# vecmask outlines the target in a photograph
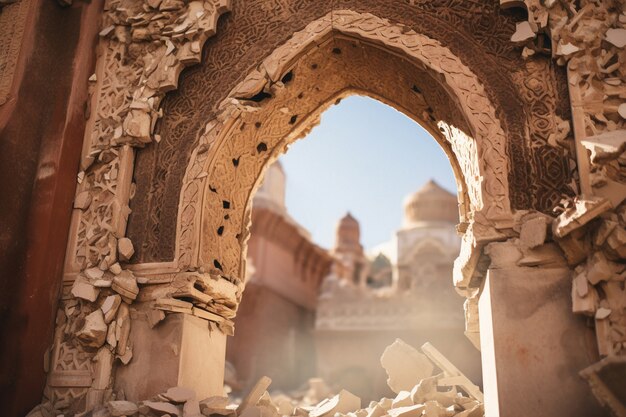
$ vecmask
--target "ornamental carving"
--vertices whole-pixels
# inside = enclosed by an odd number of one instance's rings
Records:
[[[91,78],[91,111],[86,130],[65,267],[63,296],[58,313],[54,344],[47,358],[48,381],[45,396],[52,408],[77,412],[91,409],[111,397],[115,363],[127,364],[132,357],[132,348],[128,343],[131,325],[129,305],[138,299],[139,285],[149,285],[153,282],[127,269],[127,263],[135,251],[132,242],[126,238],[126,224],[130,210],[128,204],[134,192],[132,181],[135,149],[159,138],[152,136],[154,127],[160,115],[160,103],[166,92],[176,88],[180,73],[184,67],[199,62],[202,46],[216,31],[217,19],[231,7],[229,0],[211,0],[184,2],[175,0],[141,1],[110,0],[105,5],[96,72]],[[221,330],[228,329],[228,309],[239,295],[229,289],[224,293],[210,289],[205,277],[188,279],[183,283],[157,275],[157,282],[165,286],[178,285],[178,292],[145,291],[139,301],[154,304],[156,320],[173,306],[181,308],[177,297],[191,298],[198,305],[196,314],[214,322]],[[210,312],[218,311],[222,316]]]
[[[307,127],[307,118],[316,116],[328,102],[344,92],[358,91],[347,77],[333,70],[316,52],[325,49],[330,57],[343,55],[355,46],[338,47],[341,42],[369,43],[402,55],[437,82],[458,104],[457,113],[463,116],[462,120],[456,119],[472,134],[459,135],[441,127],[444,135],[435,133],[448,148],[462,188],[462,203],[467,205],[463,218],[467,221],[473,220],[473,213],[480,212],[491,222],[505,221],[511,216],[508,197],[506,141],[495,112],[476,77],[448,50],[435,41],[412,31],[371,15],[341,10],[313,22],[282,45],[230,93],[229,98],[223,101],[217,119],[208,124],[198,146],[193,152],[181,195],[178,238],[179,268],[201,267],[234,279],[242,275],[249,219],[249,199],[265,165],[280,152]],[[439,132],[435,123],[439,115],[427,113],[429,106],[424,102],[421,115],[413,116],[430,125],[432,131]],[[315,90],[307,91],[304,85],[294,86],[299,80],[315,86]],[[420,88],[411,91],[423,100]],[[306,102],[298,102],[300,94],[309,98]],[[268,97],[256,104],[257,97],[264,94]],[[297,62],[304,56],[309,65]],[[361,91],[371,95],[366,86]],[[312,45],[316,45],[317,51],[310,51]],[[392,101],[383,95],[382,100]]]

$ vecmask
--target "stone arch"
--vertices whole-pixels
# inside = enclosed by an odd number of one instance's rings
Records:
[[[311,123],[332,100],[352,92],[365,93],[386,102],[419,120],[439,141],[450,158],[461,190],[459,196],[462,221],[472,223],[477,215],[494,223],[507,221],[512,217],[509,198],[506,138],[495,110],[477,77],[447,48],[436,41],[402,26],[370,14],[339,10],[312,22],[277,49],[231,91],[228,97],[220,105],[217,118],[208,123],[193,153],[183,181],[179,209],[177,243],[178,268],[187,269],[200,267],[229,278],[243,277],[245,245],[249,220],[249,202],[255,186],[268,162],[309,128]],[[299,98],[289,94],[291,76],[299,77],[304,67],[298,63],[325,48],[332,54],[342,54],[342,49],[333,45],[339,42],[358,42],[384,50],[437,82],[452,101],[457,113],[451,117],[453,123],[438,122],[430,109],[419,115],[389,97],[354,87],[340,79],[330,80],[332,94],[314,105],[304,119],[286,106]],[[268,120],[272,122],[273,131],[261,131]],[[413,86],[416,94],[421,94],[419,88]],[[308,102],[320,99],[308,97]]]

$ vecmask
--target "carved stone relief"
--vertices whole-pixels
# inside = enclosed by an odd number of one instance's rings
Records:
[[[322,76],[306,74],[314,71],[321,65],[313,58],[318,50],[325,49],[329,56],[345,54],[346,47],[338,48],[339,41],[328,37],[333,30],[358,42],[369,42],[402,53],[429,73],[453,96],[464,119],[476,140],[467,135],[455,143],[457,136],[449,135],[448,140],[452,142],[450,153],[454,161],[462,161],[457,172],[469,198],[469,210],[464,216],[467,221],[473,220],[470,213],[481,212],[492,222],[504,221],[511,216],[508,204],[507,165],[504,135],[493,110],[478,81],[449,51],[430,39],[367,14],[363,15],[348,11],[338,11],[317,21],[312,23],[269,56],[258,69],[231,91],[230,98],[223,101],[218,123],[210,122],[198,148],[194,152],[182,193],[179,238],[179,267],[203,267],[228,277],[240,277],[243,271],[242,252],[246,240],[248,217],[240,214],[244,206],[248,212],[248,200],[268,158],[281,151],[293,138],[298,137],[299,121],[317,112],[318,108],[344,90],[355,89],[355,84],[345,82],[340,73],[321,67]],[[415,117],[422,120],[434,130],[438,114],[431,114],[422,106],[422,113]],[[306,54],[313,64],[296,64],[299,58]],[[299,87],[290,86],[291,77],[306,81]],[[255,101],[260,94],[270,97],[256,105]],[[316,86],[314,90],[305,90],[305,84]],[[189,259],[190,253],[197,253],[198,259]],[[300,93],[309,99],[299,102]],[[413,94],[422,95],[416,85]],[[310,52],[311,45],[316,45],[316,51]]]
[[[182,2],[170,0],[158,2],[111,1],[106,2],[96,73],[90,79],[92,86],[91,112],[86,131],[65,268],[63,294],[58,313],[54,345],[47,360],[48,382],[44,395],[51,408],[76,412],[94,407],[112,396],[114,361],[125,365],[132,357],[132,347],[127,344],[131,323],[130,305],[137,299],[140,285],[151,284],[149,280],[127,269],[126,264],[134,252],[132,242],[124,236],[129,212],[128,202],[134,191],[131,181],[134,162],[134,147],[140,147],[155,139],[152,134],[159,112],[160,102],[166,92],[176,87],[178,76],[184,66],[199,62],[202,44],[215,33],[218,17],[229,9],[228,0]],[[176,281],[178,292],[145,291],[139,301],[150,303],[161,315],[182,303],[174,299],[180,295],[198,302],[198,315],[214,323],[216,331],[224,331],[228,307],[238,295],[228,289],[215,291],[206,288],[203,278],[189,279],[191,290]],[[161,276],[159,283],[171,286],[174,280]]]
[[[624,290],[626,250],[625,206],[626,190],[626,165],[623,158],[626,144],[626,3],[622,0],[599,2],[555,2],[545,3],[534,0],[526,0],[524,4],[528,12],[528,21],[519,23],[512,40],[524,45],[524,56],[549,53],[558,64],[567,67],[567,80],[571,99],[572,137],[569,133],[569,126],[558,127],[552,134],[553,144],[569,149],[577,158],[580,192],[576,198],[563,200],[560,208],[562,212],[553,224],[553,233],[572,268],[572,302],[574,312],[592,317],[595,324],[599,355],[606,358],[581,372],[582,376],[588,380],[596,397],[617,415],[625,415],[626,403],[615,396],[613,382],[605,376],[622,366],[626,352],[626,311]],[[544,34],[549,35],[549,45],[546,45]],[[504,6],[512,2],[500,1]]]
[[[544,102],[541,117],[551,125],[558,125],[555,115],[567,117],[561,109],[568,107],[566,91],[562,89],[563,71],[544,56],[535,57],[532,64],[527,64],[520,55],[520,49],[509,41],[517,21],[525,16],[521,13],[500,10],[496,2],[450,1],[424,2],[400,2],[388,0],[367,3],[349,0],[341,0],[334,9],[348,9],[387,18],[438,41],[460,59],[482,82],[485,94],[494,104],[496,114],[506,135],[507,154],[512,164],[507,178],[512,208],[534,208],[549,212],[563,195],[570,195],[572,168],[567,162],[566,152],[560,147],[532,146],[538,136],[529,132],[529,118],[534,117],[529,105],[533,100]],[[173,261],[179,188],[193,148],[197,145],[206,121],[215,117],[219,105],[228,95],[229,91],[295,32],[301,31],[306,23],[319,19],[333,8],[332,2],[312,2],[296,0],[270,6],[261,1],[247,1],[243,4],[234,0],[233,13],[225,18],[223,26],[217,36],[209,40],[203,59],[204,65],[188,69],[182,75],[180,89],[168,95],[164,102],[164,116],[155,129],[162,139],[138,153],[135,177],[137,192],[131,203],[132,212],[129,223],[129,237],[140,243],[134,258],[135,262]],[[528,94],[525,82],[529,78],[533,79],[536,94]],[[535,162],[552,166],[549,172],[534,166]]]

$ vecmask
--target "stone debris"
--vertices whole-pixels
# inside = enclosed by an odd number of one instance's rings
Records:
[[[128,302],[132,302],[132,300],[135,300],[139,292],[139,288],[135,277],[130,271],[124,270],[118,275],[114,277],[111,288],[119,294]]]
[[[214,396],[198,401],[194,391],[185,387],[173,387],[149,400],[136,402],[112,398],[95,407],[89,415],[100,417],[138,416],[147,417],[275,417],[288,416],[321,417],[484,417],[483,405],[476,397],[482,398],[482,393],[466,387],[476,387],[470,382],[431,345],[425,344],[422,348],[426,355],[417,356],[418,351],[398,339],[384,351],[385,362],[400,363],[403,359],[413,363],[419,357],[419,362],[426,361],[430,366],[406,368],[403,373],[418,372],[424,375],[424,368],[432,373],[436,366],[443,372],[423,378],[416,378],[413,386],[398,393],[395,399],[385,398],[371,402],[367,407],[363,408],[359,397],[343,389],[334,396],[320,378],[312,378],[309,382],[309,389],[296,397],[291,397],[281,393],[270,395],[268,391],[272,379],[263,376],[239,403],[225,396]],[[44,417],[61,415],[49,402],[34,408],[26,417]],[[470,398],[449,385],[454,385],[471,394]],[[101,310],[96,310],[96,314],[102,316]],[[310,400],[315,400],[316,404],[312,406]],[[429,358],[434,358],[434,363],[430,362]],[[406,374],[402,380],[410,378]],[[323,394],[325,398],[315,397]],[[401,370],[392,371],[399,374]]]
[[[99,289],[97,288],[83,276],[78,276],[74,282],[72,286],[71,292],[74,297],[83,299],[89,301],[94,302],[97,298],[99,293]]]
[[[182,387],[173,387],[169,389],[162,395],[169,400],[174,403],[186,403],[187,401],[195,399],[195,392],[190,389]]]
[[[317,405],[309,414],[310,417],[323,417],[334,416],[338,413],[343,415],[360,408],[361,404],[361,399],[353,394],[345,390],[341,390],[338,394],[331,398],[324,400]]]
[[[394,343],[386,348],[381,357],[381,364],[386,371],[388,376],[387,384],[397,395],[402,391],[410,391],[415,385],[420,380],[431,376],[434,369],[433,365],[428,358],[409,345],[397,338]]]
[[[119,239],[117,243],[118,247],[118,254],[121,261],[127,261],[131,258],[134,253],[134,248],[132,243],[129,238],[124,237]]]
[[[117,313],[119,307],[122,301],[121,297],[118,295],[109,295],[104,301],[101,306],[101,309],[104,315],[104,319],[105,323],[109,324],[115,317]]]
[[[98,309],[85,317],[84,324],[82,328],[78,331],[77,336],[78,339],[84,346],[92,348],[98,348],[104,344],[106,337],[108,328],[104,320],[102,310]]]
[[[112,417],[129,416],[135,414],[139,411],[138,406],[134,403],[129,401],[125,401],[109,401],[106,406],[109,412]]]

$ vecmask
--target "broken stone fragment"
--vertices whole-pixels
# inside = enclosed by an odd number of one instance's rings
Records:
[[[130,416],[138,412],[138,407],[135,403],[128,401],[109,401],[106,405],[107,408],[112,417]]]
[[[103,303],[101,307],[104,317],[104,321],[108,324],[114,319],[120,305],[122,301],[120,295],[111,295],[106,298]]]
[[[390,409],[387,414],[391,417],[417,417],[422,416],[423,409],[425,408],[423,404],[414,405],[405,407],[403,407]]]
[[[597,294],[594,288],[589,286],[585,275],[582,274],[573,280],[572,291],[572,310],[574,313],[592,316],[596,313]],[[584,278],[584,283],[579,282],[581,281],[580,277]],[[581,295],[582,292],[585,295]]]
[[[196,396],[194,391],[190,389],[183,387],[178,386],[176,387],[172,387],[168,389],[166,393],[161,394],[166,398],[172,402],[177,403],[183,403],[190,400],[195,399]]]
[[[531,25],[529,21],[523,21],[516,24],[516,29],[514,33],[511,38],[511,41],[515,43],[523,43],[527,41],[535,38],[536,34]]]
[[[626,44],[626,29],[617,28],[612,28],[607,30],[605,37],[606,40],[615,46],[619,48],[623,48]]]
[[[427,357],[400,339],[396,339],[394,343],[386,348],[381,357],[381,364],[386,371],[388,376],[387,384],[397,395],[402,391],[410,391],[420,380],[431,376],[435,366],[429,361]]]
[[[74,208],[82,210],[86,210],[90,205],[92,201],[92,195],[89,191],[84,191],[79,193],[76,197],[74,201]]]
[[[101,309],[98,309],[85,317],[85,321],[83,327],[78,331],[77,336],[78,340],[86,347],[97,348],[104,344],[106,337],[108,328],[105,322]]]
[[[413,402],[411,397],[411,393],[408,391],[401,391],[392,402],[392,408],[396,408],[409,406],[413,405]]]
[[[102,278],[104,274],[104,272],[100,269],[96,267],[92,268],[89,268],[84,271],[84,273],[87,277],[88,278],[92,280],[96,280]]]
[[[79,298],[94,302],[97,298],[100,290],[92,285],[86,278],[82,276],[78,276],[75,280],[72,287],[71,292],[73,296]]]
[[[135,300],[138,294],[139,290],[136,280],[133,274],[128,270],[124,270],[118,275],[114,277],[111,288],[123,297],[129,300]]]
[[[547,235],[547,228],[548,224],[545,217],[541,216],[537,216],[529,219],[522,224],[520,234],[520,241],[523,246],[530,248],[534,248],[541,245],[545,242]]]
[[[183,407],[183,417],[201,417],[201,413],[198,400],[192,399],[187,401],[186,401]]]
[[[337,413],[345,414],[351,411],[358,410],[361,406],[361,399],[353,394],[345,390],[341,390],[338,394],[331,398],[324,400],[317,405],[309,414],[310,417],[320,417],[333,416]]]
[[[143,405],[147,406],[149,409],[153,411],[158,415],[170,414],[172,416],[181,416],[181,410],[174,405],[167,402],[149,401],[143,401]]]
[[[257,382],[245,398],[241,402],[237,409],[237,414],[240,415],[247,408],[252,406],[256,404],[270,385],[272,381],[269,377],[263,375]]]
[[[367,417],[381,417],[386,414],[386,410],[379,405],[380,404],[375,404],[369,411],[367,415]]]
[[[415,404],[423,403],[427,399],[429,395],[437,391],[437,381],[440,375],[436,375],[421,380],[417,385],[415,385],[411,391],[411,395],[412,401]]]
[[[122,355],[118,355],[117,357],[119,358],[122,363],[122,364],[127,365],[131,360],[133,356],[132,351],[133,350],[129,347],[127,347],[125,351]]]
[[[118,309],[118,313],[116,318],[115,337],[117,341],[116,351],[119,356],[124,356],[126,352],[127,347],[127,343],[130,331],[131,323],[128,304],[122,303]]]
[[[586,275],[588,280],[591,284],[597,284],[601,281],[605,281],[611,278],[616,270],[612,263],[606,259],[606,256],[601,251],[596,252],[589,258],[588,263],[587,271]]]
[[[117,247],[118,253],[120,257],[120,260],[125,261],[129,261],[134,253],[134,248],[132,243],[129,238],[124,237],[119,239],[117,243]]]
[[[115,275],[119,275],[122,271],[121,265],[119,263],[115,263],[109,267],[109,271]]]
[[[618,225],[607,238],[606,242],[609,248],[616,254],[618,258],[622,259],[626,259],[626,229]]]
[[[152,308],[147,311],[147,319],[150,326],[152,328],[158,324],[160,322],[165,319],[165,312],[159,309],[154,309]]]
[[[595,317],[596,319],[601,320],[605,319],[609,317],[612,311],[610,309],[602,307],[600,307],[596,312]]]
[[[552,227],[553,235],[558,238],[562,238],[570,233],[586,224],[611,208],[611,204],[607,199],[601,198],[590,198],[584,199],[578,198],[574,201],[574,205],[563,212],[558,218],[553,221]]]
[[[596,164],[603,164],[619,157],[626,149],[626,130],[612,130],[593,136],[588,137],[581,141],[581,144],[591,152],[591,161]]]
[[[444,377],[439,379],[438,384],[440,386],[457,386],[467,393],[470,396],[483,403],[484,399],[483,394],[478,387],[474,384],[443,355],[433,346],[427,342],[421,348],[425,355],[440,369],[444,372]]]

